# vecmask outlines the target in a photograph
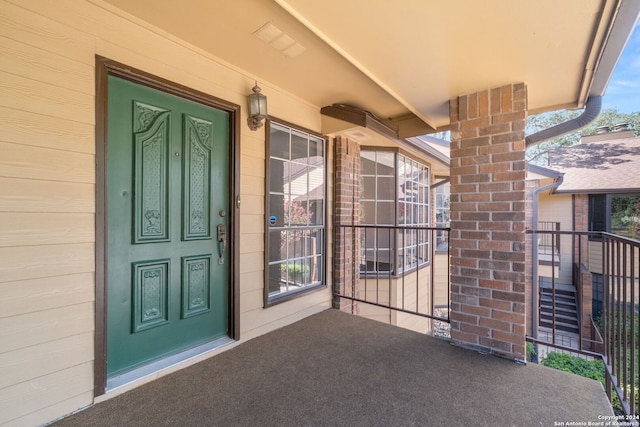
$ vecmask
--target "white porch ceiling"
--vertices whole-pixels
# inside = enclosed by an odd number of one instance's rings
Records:
[[[110,4],[198,47],[247,72],[249,76],[283,89],[319,107],[340,103],[360,107],[385,120],[413,114],[434,129],[449,125],[448,101],[457,96],[511,83],[524,82],[528,85],[529,111],[539,112],[565,108],[581,108],[590,94],[602,94],[640,10],[640,0],[455,0],[449,1],[405,0],[213,0],[105,0]],[[274,36],[270,44],[252,34],[269,24],[267,37]]]

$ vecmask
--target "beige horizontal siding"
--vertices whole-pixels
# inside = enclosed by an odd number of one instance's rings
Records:
[[[80,243],[75,244],[0,248],[0,282],[5,282],[47,277],[54,277],[64,275],[88,272],[94,272],[95,266],[94,243]],[[90,288],[94,288],[94,282],[84,284]]]
[[[539,197],[539,221],[560,222],[560,231],[569,231],[573,230],[573,205],[571,195],[555,195],[541,194]],[[560,240],[560,264],[559,268],[556,272],[558,280],[563,283],[572,283],[572,248],[573,244],[570,236],[562,236]],[[549,276],[553,273],[548,269],[547,275]],[[539,275],[544,275],[541,271]]]
[[[93,124],[95,120],[94,111],[94,97],[91,95],[44,83],[4,72],[0,72],[0,105],[6,107],[79,122]]]
[[[7,423],[11,425],[29,425],[18,419],[44,410],[49,406],[58,404],[77,396],[83,396],[77,400],[79,405],[77,409],[90,403],[90,396],[93,374],[93,362],[88,362],[77,366],[40,377],[35,380],[28,381],[5,388],[0,389],[0,424]],[[48,417],[58,417],[65,412],[56,414],[52,413],[48,414]],[[41,421],[51,421],[51,418]]]
[[[45,49],[62,57],[85,63],[90,65],[94,63],[94,42],[91,36],[76,30],[69,26],[35,12],[28,10],[21,6],[30,6],[39,9],[49,9],[45,13],[49,14],[57,9],[63,13],[62,6],[58,1],[54,7],[46,7],[46,5],[36,6],[36,2],[12,2],[3,1],[0,17],[0,35],[34,47]],[[71,12],[72,8],[65,12]],[[77,7],[80,2],[76,2]]]
[[[93,401],[93,390],[87,390],[64,400],[57,401],[49,406],[42,406],[42,409],[37,410],[28,413],[21,417],[18,422],[12,423],[27,426],[34,426],[47,425],[53,420],[61,418],[61,414],[69,414],[88,406]]]
[[[264,271],[261,269],[257,270],[243,273],[240,274],[240,284],[241,292],[251,292],[257,290],[264,291],[264,284],[263,286],[264,279]]]
[[[448,284],[449,268],[448,253],[435,253],[433,266],[434,270],[434,305],[437,306],[447,305],[449,301],[449,293]]]
[[[93,331],[94,310],[92,301],[80,304],[4,318],[0,319],[0,338],[2,353],[4,353],[26,348],[46,342],[53,341],[76,335]]]
[[[2,194],[2,202],[0,210],[6,212],[38,212],[61,213],[95,213],[95,188],[93,183],[57,182],[18,178],[6,178],[0,177],[0,187]]]
[[[47,245],[74,243],[89,243],[94,242],[94,215],[89,213],[0,213],[0,247]]]
[[[244,211],[249,212],[253,215],[264,215],[265,207],[265,200],[263,196],[259,196],[248,194],[242,195],[242,207]]]
[[[263,233],[244,234],[244,233],[240,235],[240,240],[239,244],[241,249],[248,248],[244,250],[252,249],[255,253],[263,253],[264,249],[264,237]]]
[[[27,145],[3,143],[0,142],[0,152],[4,153],[0,159],[0,175],[4,177],[34,179],[34,180],[94,183],[95,177],[94,156],[90,154],[59,151],[54,149],[36,147]]]
[[[240,173],[241,192],[240,249],[241,334],[243,339],[254,337],[330,307],[330,287],[267,309],[262,308],[264,260],[264,203],[265,149],[264,132],[251,132],[246,126],[246,97],[257,78],[131,16],[125,16],[101,0],[82,1],[74,0],[0,0],[0,187],[0,383],[0,424],[41,425],[93,402],[93,353],[95,274],[95,138],[94,55],[100,55],[242,106]],[[305,103],[262,81],[263,92],[268,94],[271,114],[312,130],[320,129],[319,108]],[[44,363],[46,354],[51,354],[51,363]]]
[[[242,232],[249,234],[264,233],[264,229],[265,218],[264,213],[258,214],[245,214],[241,214],[240,224]],[[241,250],[252,252],[254,251],[254,248],[251,247],[247,248],[241,248]]]
[[[0,69],[10,74],[71,90],[93,95],[95,86],[92,76],[93,70],[93,65],[80,62],[68,58],[64,58],[57,54],[40,48],[5,37],[0,37]]]
[[[0,354],[0,389],[17,384],[28,381],[35,376],[41,377],[55,372],[64,370],[93,360],[93,352],[94,340],[93,333],[88,332],[28,347],[10,352]]]
[[[265,177],[265,163],[264,159],[252,156],[245,155],[241,155],[241,168],[243,175],[247,175],[259,177]]]
[[[95,129],[93,124],[86,124],[58,118],[0,106],[0,127],[3,131],[0,135],[0,142],[16,143],[73,152],[91,154],[95,154]]]
[[[253,310],[257,310],[261,309],[264,305],[264,292],[262,288],[249,291],[243,292],[240,301],[240,309],[242,313],[246,313]]]
[[[330,290],[324,288],[288,302],[272,306],[267,309],[260,308],[243,313],[241,326],[243,338],[249,339],[282,327],[286,325],[331,307]]]
[[[264,267],[264,252],[254,252],[249,249],[245,249],[245,252],[241,247],[241,257],[240,274],[248,273],[249,272],[262,271]]]
[[[264,177],[248,175],[243,175],[241,183],[241,193],[244,195],[250,195],[265,196],[265,188]]]
[[[0,318],[15,316],[23,314],[53,309],[94,300],[95,290],[86,284],[94,282],[94,272],[75,274],[7,282],[0,283]]]
[[[94,295],[95,291],[94,268],[95,157],[94,66],[94,38],[56,21],[3,1],[0,5],[0,153],[0,301],[0,424],[25,425],[40,425],[91,403],[93,392]]]
[[[357,303],[358,310],[357,315],[373,320],[388,324],[391,324],[392,320],[392,313],[390,309],[363,303]]]

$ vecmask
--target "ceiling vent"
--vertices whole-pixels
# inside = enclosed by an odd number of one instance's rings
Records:
[[[268,22],[253,33],[254,36],[268,44],[273,48],[290,58],[295,58],[304,52],[307,49],[291,37],[278,28],[273,23]]]

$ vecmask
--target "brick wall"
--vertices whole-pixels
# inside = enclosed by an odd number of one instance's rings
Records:
[[[334,280],[333,285],[336,292],[349,296],[357,296],[359,280],[359,269],[360,241],[358,230],[338,227],[342,225],[360,225],[360,147],[358,143],[345,137],[337,137],[334,144],[335,150],[335,177],[334,181],[335,191],[334,234]],[[357,314],[357,304],[349,300],[334,296],[333,307],[351,313]]]
[[[516,360],[525,360],[525,187],[524,128],[526,123],[527,103],[526,85],[519,83],[462,96],[450,101],[451,143],[451,335],[453,343]]]

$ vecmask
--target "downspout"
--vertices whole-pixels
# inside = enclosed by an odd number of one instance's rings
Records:
[[[538,297],[539,293],[538,264],[538,237],[537,233],[534,233],[532,241],[532,313],[532,337],[536,340],[538,337]],[[533,193],[532,208],[532,224],[533,232],[538,231],[538,196],[540,192],[556,189],[563,183],[563,175],[560,175],[554,182],[546,186],[535,189]]]
[[[586,102],[585,108],[581,115],[575,118],[551,127],[530,135],[525,138],[527,148],[553,138],[567,134],[575,131],[586,126],[594,120],[600,113],[602,105],[602,96],[589,96]]]
[[[593,95],[588,97],[584,110],[580,116],[530,135],[525,138],[526,148],[543,142],[550,139],[570,133],[586,126],[594,120],[600,113],[602,105],[602,96],[598,95]],[[533,338],[537,339],[538,331],[538,289],[539,285],[538,276],[538,243],[537,234],[534,234],[532,245],[532,294],[532,332]],[[532,208],[532,227],[534,231],[538,231],[538,196],[540,192],[557,188],[564,181],[561,175],[554,183],[548,185],[534,190]]]

